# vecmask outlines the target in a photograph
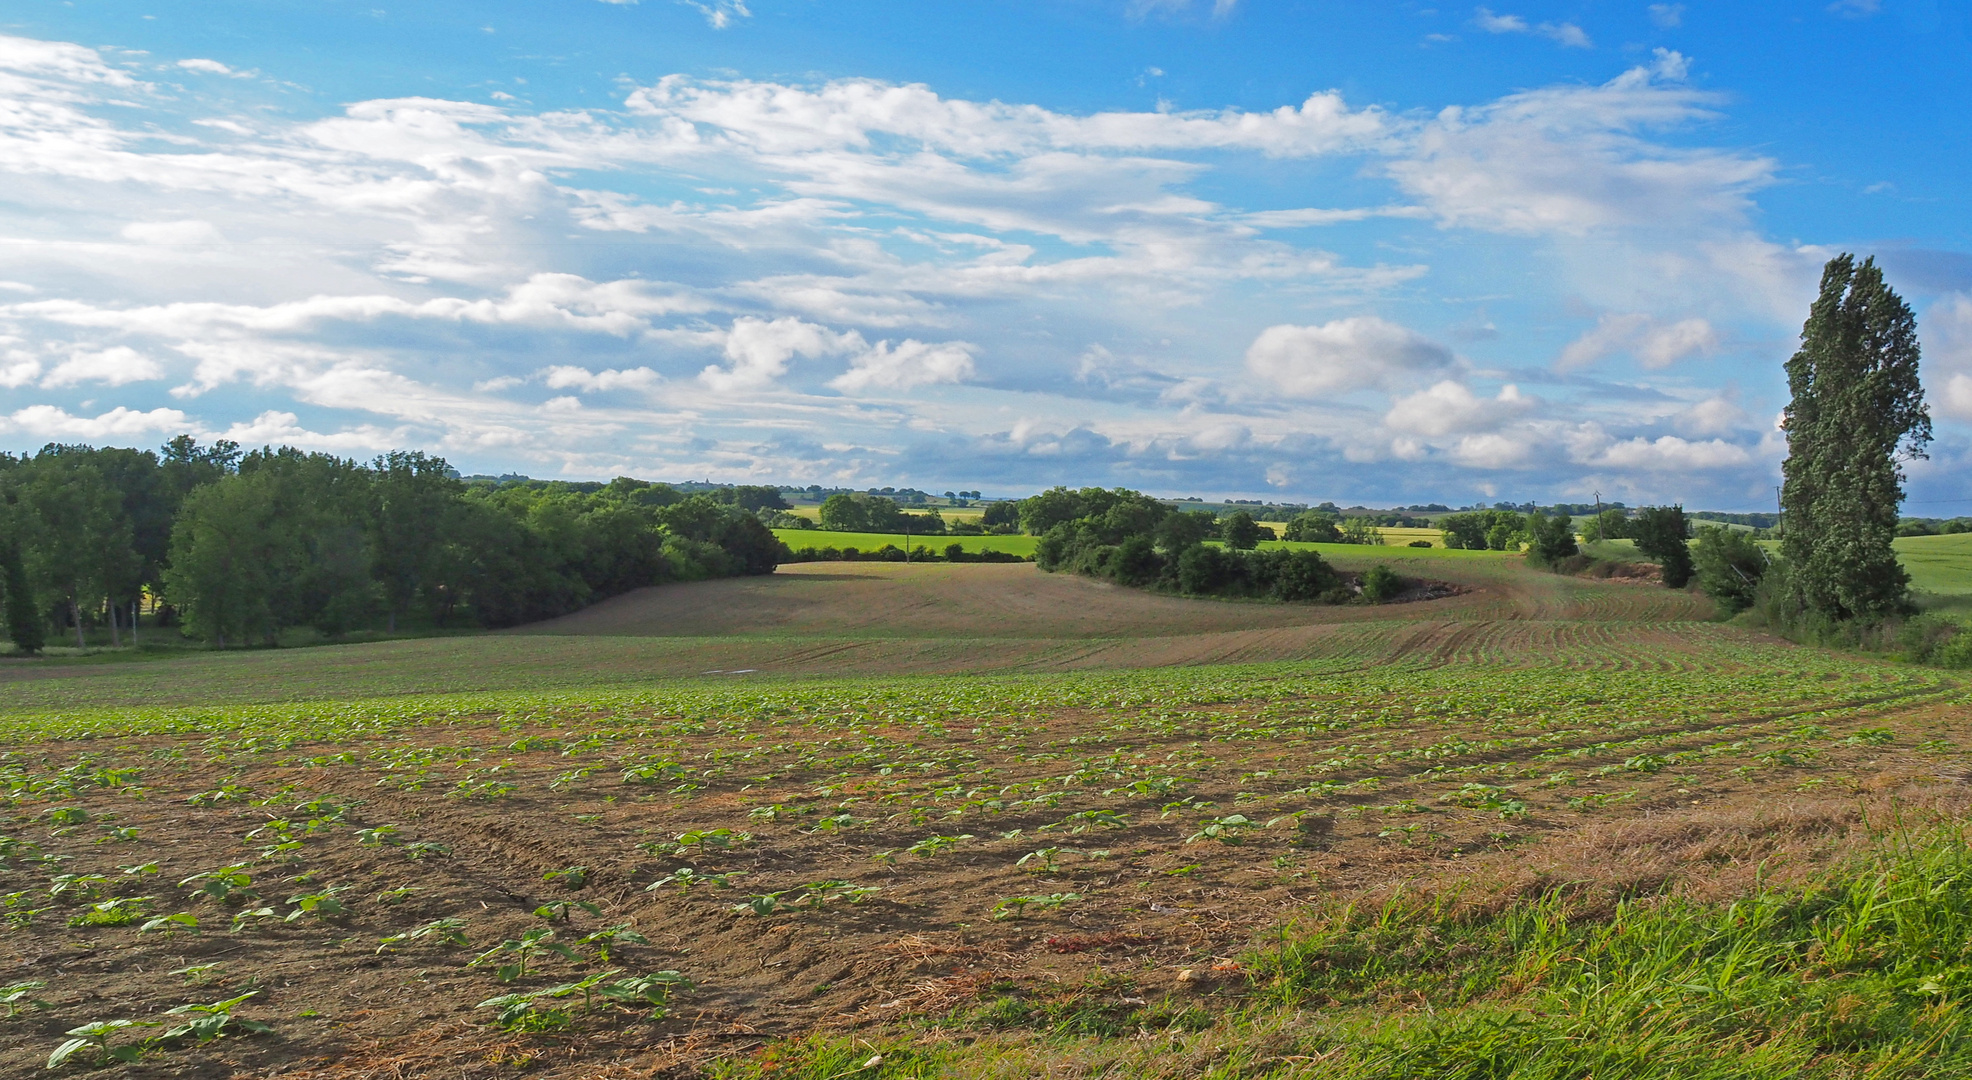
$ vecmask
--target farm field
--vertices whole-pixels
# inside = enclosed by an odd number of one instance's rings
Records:
[[[777,529],[774,533],[790,548],[796,550],[812,547],[817,549],[854,547],[861,551],[875,551],[886,545],[903,547],[907,538],[901,533],[874,534],[831,531],[827,530]],[[915,535],[908,538],[913,549],[922,546],[940,554],[950,545],[956,543],[968,552],[1001,551],[1023,556],[1032,556],[1038,537],[1023,535],[993,536],[929,536]]]
[[[1472,996],[1429,973],[1496,971],[1474,924],[1391,902],[1396,888],[1498,911],[1564,883],[1590,926],[1623,897],[1678,890],[1696,904],[1810,877],[1854,854],[1876,822],[1961,814],[1972,747],[1967,689],[1952,674],[1803,649],[1711,621],[1704,600],[1655,587],[1555,578],[1496,554],[1393,549],[1375,556],[1461,586],[1457,596],[1385,607],[1308,608],[1159,598],[1013,565],[804,564],[772,576],[648,590],[524,632],[132,664],[0,668],[0,777],[9,802],[0,895],[22,1003],[0,1044],[0,1075],[36,1075],[69,1029],[93,1022],[182,1023],[188,1003],[273,1031],[206,1044],[182,1034],[103,1075],[360,1077],[689,1075],[787,1077],[1114,1075],[1439,1075],[1387,1053],[1392,1018],[1463,1008]],[[1744,1040],[1778,1056],[1802,1036],[1741,1006],[1694,1055]],[[138,1047],[164,1027],[102,1029],[110,1047]],[[1595,943],[1562,936],[1548,961],[1564,969]],[[1851,1062],[1868,1043],[1808,1048],[1820,1061]],[[1335,913],[1354,900],[1390,914],[1368,923]],[[1440,969],[1433,940],[1472,950]]]
[[[1972,534],[1947,535],[1899,538],[1893,542],[1900,561],[1911,576],[1913,590],[1944,596],[1972,596]]]

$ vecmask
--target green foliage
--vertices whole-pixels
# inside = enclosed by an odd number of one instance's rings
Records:
[[[161,1026],[156,1022],[119,1019],[115,1020],[91,1022],[63,1032],[71,1037],[52,1052],[47,1062],[47,1068],[53,1070],[60,1069],[71,1060],[86,1052],[94,1052],[98,1065],[107,1065],[113,1062],[131,1063],[139,1060],[145,1048],[144,1043],[129,1043],[112,1046],[110,1040],[119,1033],[132,1028]]]
[[[1698,541],[1693,556],[1696,577],[1701,588],[1718,603],[1724,614],[1732,615],[1750,608],[1754,604],[1758,588],[1768,568],[1768,560],[1749,531],[1702,525],[1698,530]]]
[[[1629,527],[1638,550],[1660,563],[1663,585],[1669,588],[1685,588],[1694,574],[1694,564],[1689,546],[1690,526],[1680,505],[1641,509]]]
[[[1249,513],[1240,509],[1227,516],[1220,524],[1221,535],[1228,547],[1240,551],[1250,551],[1257,547],[1261,537],[1260,528]]]
[[[1369,569],[1363,576],[1361,584],[1362,595],[1364,599],[1372,603],[1383,603],[1395,598],[1409,587],[1409,582],[1385,564],[1377,564]]]
[[[1563,513],[1550,518],[1536,510],[1526,516],[1523,528],[1527,537],[1529,558],[1537,564],[1551,566],[1578,553],[1579,549],[1570,517]]]
[[[10,536],[0,540],[0,592],[4,592],[7,633],[19,654],[30,656],[39,653],[45,644],[45,623],[40,614],[18,542]]]
[[[1332,516],[1318,511],[1303,511],[1286,523],[1283,539],[1290,542],[1333,543],[1343,543],[1343,535]]]
[[[1819,293],[1803,329],[1801,347],[1786,365],[1792,398],[1783,419],[1790,447],[1784,464],[1782,550],[1790,567],[1788,601],[1795,607],[1824,620],[1878,619],[1906,611],[1909,579],[1893,552],[1904,478],[1902,461],[1924,457],[1932,425],[1923,398],[1915,315],[1888,285],[1871,258],[1858,265],[1845,253],[1826,264]]]
[[[1452,549],[1517,551],[1526,539],[1526,521],[1520,514],[1503,510],[1485,510],[1445,516],[1436,522],[1443,533],[1446,547]]]

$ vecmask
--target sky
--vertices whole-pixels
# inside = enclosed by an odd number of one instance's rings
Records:
[[[0,16],[0,449],[28,452],[48,442],[154,446],[179,433],[367,458],[396,447],[430,450],[465,472],[1028,493],[1053,484],[1127,486],[1165,495],[1378,505],[1603,499],[1754,511],[1773,508],[1789,357],[1826,259],[1873,255],[1918,316],[1936,443],[1910,470],[1909,514],[1972,514],[1972,92],[1969,0],[1445,4],[1238,0],[614,0],[531,3],[14,0]]]

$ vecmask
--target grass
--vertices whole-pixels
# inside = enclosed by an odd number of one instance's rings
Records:
[[[965,1040],[906,1043],[813,1039],[714,1068],[721,1080],[788,1080],[829,1077],[1015,1076],[1044,1062],[1082,1075],[1191,1076],[1389,1080],[1419,1077],[1500,1080],[1730,1080],[1749,1076],[1811,1078],[1964,1076],[1972,1071],[1972,1030],[1965,1015],[1972,984],[1966,953],[1972,918],[1972,851],[1961,828],[1882,833],[1871,849],[1818,879],[1788,887],[1766,887],[1724,904],[1652,895],[1623,901],[1606,913],[1579,913],[1560,889],[1477,914],[1435,898],[1398,897],[1376,908],[1332,907],[1246,957],[1254,1004],[1190,1032],[1171,1009],[1138,1008],[1119,1026],[1145,1034],[1115,1041],[1058,1035],[1046,1041],[989,1034]]]
[[[1963,534],[1899,538],[1894,543],[1900,562],[1910,574],[1914,591],[1941,596],[1972,596],[1972,532]]]

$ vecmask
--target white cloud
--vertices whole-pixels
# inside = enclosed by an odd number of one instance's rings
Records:
[[[855,332],[841,333],[790,316],[769,320],[753,317],[735,319],[730,330],[706,335],[720,343],[729,366],[708,366],[699,373],[700,381],[717,392],[735,392],[767,388],[786,373],[790,361],[797,356],[811,359],[865,350],[864,340]]]
[[[196,247],[222,243],[224,239],[217,228],[209,222],[201,220],[180,220],[155,222],[135,222],[125,226],[119,233],[125,238],[139,243],[167,247]]]
[[[1648,6],[1648,13],[1651,21],[1657,28],[1666,29],[1680,27],[1685,7],[1683,3],[1655,3]]]
[[[893,349],[888,341],[881,341],[868,351],[852,358],[849,370],[830,382],[831,386],[846,393],[855,393],[875,387],[900,390],[929,385],[964,382],[974,375],[974,346],[964,342],[929,343],[907,338]]]
[[[1576,24],[1547,22],[1532,24],[1519,15],[1497,15],[1484,6],[1476,9],[1474,25],[1483,31],[1494,34],[1530,34],[1548,38],[1566,47],[1587,49],[1593,47],[1593,43],[1585,32]]]
[[[1943,414],[1960,419],[1972,420],[1972,294],[1957,292],[1939,298],[1926,308],[1920,320],[1920,336],[1924,364]],[[1941,395],[1936,389],[1942,383]]]
[[[85,383],[97,383],[114,387],[135,382],[162,379],[166,373],[159,363],[126,346],[117,346],[95,352],[77,350],[47,373],[39,385],[45,388],[59,388]]]
[[[649,367],[640,367],[624,370],[611,369],[595,372],[578,366],[560,365],[544,369],[541,373],[544,383],[551,389],[576,388],[584,392],[594,393],[625,389],[648,391],[659,385],[664,379]]]
[[[1357,316],[1311,326],[1280,324],[1261,331],[1245,353],[1248,371],[1290,395],[1310,397],[1386,385],[1403,378],[1429,375],[1452,368],[1456,360],[1448,349],[1406,328],[1372,316]]]
[[[710,2],[698,2],[698,0],[680,0],[685,4],[699,11],[705,18],[710,26],[715,29],[726,29],[737,19],[749,18],[752,14],[742,0],[710,0]],[[637,0],[604,0],[613,3],[635,3]]]
[[[1749,426],[1750,418],[1736,403],[1724,396],[1716,396],[1706,399],[1675,415],[1672,420],[1683,435],[1699,437],[1727,435],[1746,430]]]
[[[1720,348],[1720,336],[1710,322],[1702,318],[1688,318],[1668,323],[1659,322],[1645,313],[1602,315],[1596,326],[1565,346],[1556,363],[1557,368],[1565,370],[1587,366],[1615,352],[1631,352],[1646,369],[1661,369],[1695,355],[1711,356]]]
[[[5,425],[38,438],[94,440],[131,437],[166,432],[176,433],[191,430],[194,426],[186,414],[174,409],[160,408],[142,412],[120,406],[93,417],[74,416],[58,406],[35,405],[16,411],[7,418]]]
[[[1440,437],[1455,433],[1493,430],[1528,413],[1538,406],[1538,400],[1522,395],[1516,385],[1506,384],[1493,399],[1480,398],[1462,383],[1446,380],[1417,393],[1395,401],[1383,421],[1392,430],[1425,437]]]
[[[224,63],[215,60],[200,58],[189,58],[177,61],[176,66],[182,69],[202,73],[242,78],[250,77],[252,73],[236,71]]]
[[[1408,152],[1387,166],[1395,181],[1447,224],[1506,232],[1576,236],[1615,227],[1659,231],[1698,224],[1741,224],[1750,206],[1750,193],[1774,181],[1776,161],[1719,150],[1675,147],[1646,139],[1641,132],[1710,118],[1720,97],[1685,85],[1687,62],[1680,54],[1660,49],[1650,67],[1637,67],[1600,86],[1565,86],[1518,93],[1477,109],[1444,109],[1421,130]]]

